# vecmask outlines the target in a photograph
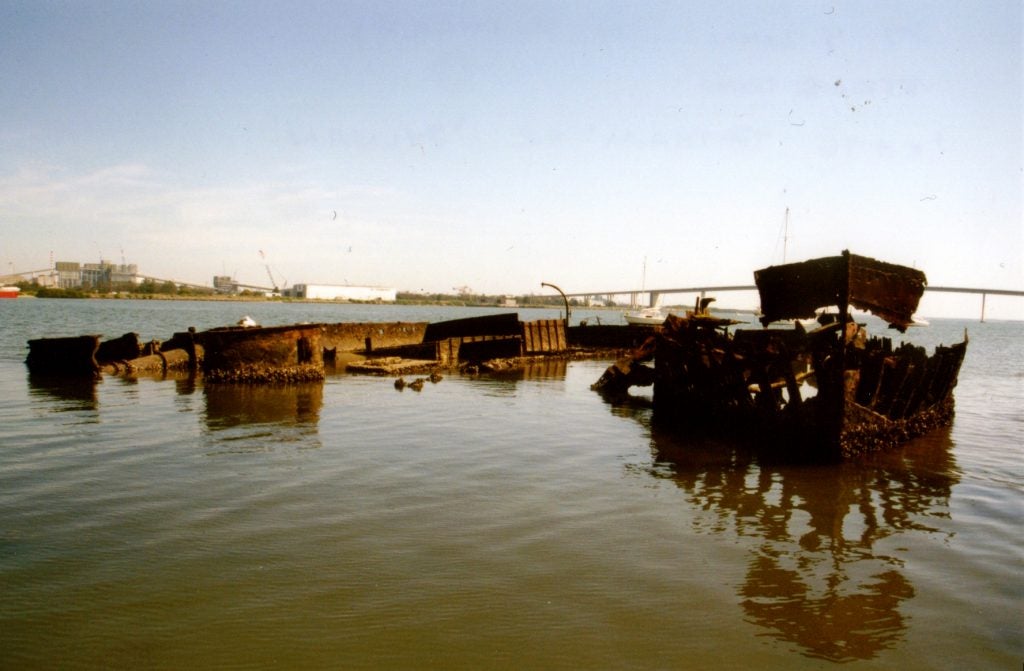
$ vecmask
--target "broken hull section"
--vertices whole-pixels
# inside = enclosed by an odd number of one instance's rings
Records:
[[[868,310],[902,332],[916,321],[912,318],[927,281],[922,271],[844,252],[840,255],[762,269],[754,273],[761,301],[763,329],[729,332],[730,323],[698,310],[684,318],[671,316],[631,357],[612,366],[593,387],[604,393],[623,393],[632,385],[653,384],[653,421],[684,430],[739,435],[783,458],[840,459],[894,446],[953,420],[953,394],[968,342],[939,347],[930,355],[922,348],[907,343],[895,348],[889,338],[870,337],[848,314],[851,307]],[[812,316],[825,307],[833,310],[833,321],[808,332],[798,320],[793,328],[766,328],[775,323]],[[643,364],[653,360],[653,368]]]
[[[653,387],[654,421],[683,430],[725,433],[739,436],[780,456],[798,459],[835,460],[892,447],[937,427],[949,424],[953,416],[953,393],[968,341],[949,347],[939,347],[929,356],[923,348],[907,344],[894,348],[889,338],[865,338],[860,328],[847,329],[854,337],[845,337],[835,326],[815,332],[779,330],[739,331],[735,335],[679,320],[655,336]]]

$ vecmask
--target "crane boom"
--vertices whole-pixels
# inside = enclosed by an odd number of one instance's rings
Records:
[[[274,292],[275,293],[280,293],[280,290],[273,276],[270,266],[266,261],[265,253],[261,250],[257,250],[260,256],[264,263],[267,274]]]

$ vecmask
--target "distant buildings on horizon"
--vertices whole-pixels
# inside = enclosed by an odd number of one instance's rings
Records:
[[[397,301],[397,292],[396,288],[340,285],[308,284],[297,284],[283,290],[282,295],[288,297],[304,299],[336,300],[393,302]]]
[[[92,289],[108,287],[114,289],[128,285],[140,285],[148,281],[157,282],[172,282],[179,286],[210,288],[178,281],[158,279],[140,274],[137,264],[116,263],[102,259],[99,263],[83,263],[75,261],[56,261],[52,269],[36,274],[33,279],[41,286],[65,289]],[[304,283],[282,288],[275,287],[271,288],[241,283],[229,276],[215,275],[213,279],[213,290],[217,293],[228,295],[250,291],[301,299],[395,302],[397,298],[397,289],[389,287],[379,287]]]
[[[254,290],[271,294],[278,293],[283,297],[302,299],[331,300],[395,302],[397,298],[396,288],[344,285],[320,284],[296,284],[290,287],[269,289],[264,287],[242,284],[230,276],[217,275],[213,277],[214,291],[223,294],[236,294],[246,290]]]
[[[71,261],[57,261],[52,272],[48,277],[49,283],[42,282],[47,276],[37,276],[36,281],[41,285],[64,289],[89,288],[122,284],[140,284],[145,280],[138,273],[138,266],[134,264],[117,264],[102,259],[99,263],[83,263]]]

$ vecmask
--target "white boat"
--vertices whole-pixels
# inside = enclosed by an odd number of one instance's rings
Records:
[[[628,324],[639,325],[662,325],[669,314],[665,312],[659,307],[648,307],[633,311],[624,313],[624,319]]]
[[[623,315],[627,324],[635,325],[658,326],[662,325],[669,314],[664,312],[660,306],[660,294],[655,299],[655,305],[643,308],[638,308],[635,304],[631,306],[631,310]],[[646,266],[647,260],[645,255],[643,262],[643,270],[641,284],[641,291],[644,290],[646,283]]]

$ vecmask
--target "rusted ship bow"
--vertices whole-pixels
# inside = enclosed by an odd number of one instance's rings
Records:
[[[953,393],[968,341],[938,348],[930,355],[921,347],[906,343],[895,346],[890,338],[872,336],[848,315],[851,308],[869,311],[902,333],[911,324],[927,279],[922,271],[844,252],[838,256],[770,267],[754,272],[760,297],[763,329],[728,330],[735,322],[717,318],[699,308],[683,317],[670,316],[662,327],[629,358],[611,367],[593,387],[605,393],[621,393],[634,384],[653,384],[654,422],[684,431],[739,434],[781,458],[834,460],[894,446],[952,421],[954,408]],[[811,328],[799,321],[817,317]]]

